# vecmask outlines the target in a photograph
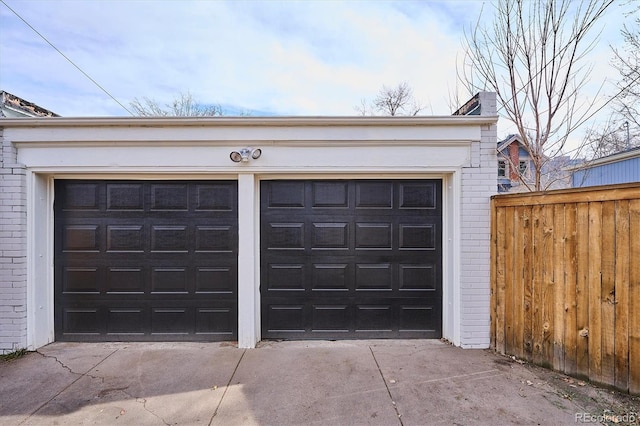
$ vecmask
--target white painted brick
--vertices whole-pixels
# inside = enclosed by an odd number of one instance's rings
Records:
[[[16,183],[16,184],[23,180],[25,178],[23,175],[19,174],[14,174],[12,169],[11,174],[7,174],[3,175],[2,180],[8,181],[12,181]]]
[[[14,324],[10,322],[4,322],[3,327],[1,332],[0,330],[0,335],[5,336],[12,334],[12,333],[21,329],[21,326],[18,324]],[[11,313],[7,313],[5,314],[9,314]]]
[[[27,315],[23,314],[25,313],[12,311],[13,312],[6,312],[2,314],[3,318],[3,319],[22,318],[23,318]],[[16,326],[19,326],[21,324],[16,324]]]
[[[473,167],[462,168],[461,233],[461,252],[460,291],[462,316],[461,321],[461,347],[489,347],[489,311],[490,301],[489,286],[490,270],[489,266],[490,218],[490,196],[497,192],[497,159],[495,150],[497,139],[497,125],[481,126],[481,142],[473,144],[471,151]],[[480,93],[481,115],[496,115],[495,94]]]
[[[20,348],[26,347],[26,318],[27,312],[26,299],[26,171],[23,165],[17,163],[17,152],[11,143],[3,139],[0,129],[0,140],[2,144],[2,156],[0,164],[0,314],[0,351],[10,351]]]
[[[25,254],[22,250],[13,250],[15,251],[8,250],[4,250],[1,252],[2,256],[9,257],[16,257],[21,256]]]

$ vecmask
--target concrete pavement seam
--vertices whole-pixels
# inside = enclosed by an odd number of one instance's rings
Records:
[[[73,385],[79,380],[85,376],[93,378],[98,378],[104,380],[104,378],[96,377],[89,375],[88,372],[94,369],[102,363],[120,349],[116,349],[93,366],[84,373],[77,373],[72,371],[69,367],[65,365],[59,360],[55,356],[42,354],[43,353],[39,352],[43,357],[48,358],[52,358],[64,368],[68,370],[71,373],[79,376],[72,382],[66,386],[58,392],[48,400],[42,404],[35,410],[20,422],[19,425],[23,424],[30,418],[57,397]]]
[[[214,419],[217,414],[220,407],[223,401],[231,383],[245,354],[247,350],[248,349],[244,349],[241,356],[238,361],[228,382],[226,386],[222,396],[207,426],[211,426],[212,423]]]
[[[445,381],[451,381],[455,379],[464,379],[469,380],[482,379],[490,377],[495,377],[505,374],[497,369],[489,369],[491,370],[486,370],[463,374],[443,377],[425,380],[415,382],[414,384],[417,385]],[[484,375],[481,377],[476,377],[480,375]]]
[[[374,361],[376,365],[384,384],[391,401],[392,404],[397,416],[399,422],[401,426],[404,426],[401,416],[403,415],[399,412],[396,402],[394,400],[389,387],[384,376],[379,364],[371,347],[369,345],[369,349],[372,355]]]

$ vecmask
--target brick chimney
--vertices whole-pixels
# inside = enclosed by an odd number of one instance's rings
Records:
[[[519,180],[519,144],[517,140],[514,140],[509,146],[509,168],[510,172],[509,174],[510,180],[515,181]]]

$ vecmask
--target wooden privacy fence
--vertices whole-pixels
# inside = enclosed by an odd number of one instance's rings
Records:
[[[535,193],[499,195],[492,198],[491,307],[491,345],[498,352],[511,355],[574,376],[615,387],[626,392],[640,395],[640,184],[630,184]]]

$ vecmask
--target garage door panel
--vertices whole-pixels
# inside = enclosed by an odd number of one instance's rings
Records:
[[[101,228],[97,225],[90,224],[88,225],[75,225],[65,226],[63,229],[63,243],[62,250],[69,252],[98,252],[101,248],[99,245]]]
[[[269,186],[264,194],[266,201],[267,208],[303,208],[305,205],[305,182],[290,181],[286,182],[282,181],[276,185]]]
[[[108,267],[107,273],[106,292],[109,294],[143,294],[145,290],[145,272],[142,268],[136,267]]]
[[[375,290],[387,290],[391,291],[393,288],[393,274],[392,265],[388,263],[372,264],[356,264],[355,285],[355,290],[359,292]]]
[[[144,231],[144,227],[141,225],[107,225],[107,244],[106,251],[113,252],[120,252],[124,251],[129,252],[143,252],[145,248],[144,245],[145,238]]]
[[[292,300],[285,300],[283,304],[279,304],[277,299],[274,303],[264,306],[263,317],[264,319],[263,328],[265,325],[268,332],[276,335],[279,333],[287,333],[300,334],[305,332],[308,321],[306,319],[306,310],[304,304],[297,304]]]
[[[189,207],[189,193],[187,185],[183,183],[175,183],[171,184],[161,183],[150,185],[150,209],[157,211],[187,211]]]
[[[314,222],[311,227],[312,231],[311,244],[311,249],[323,249],[346,250],[349,248],[349,223],[339,222],[334,222],[322,223]]]
[[[100,199],[100,191],[101,187],[97,184],[83,183],[81,184],[69,184],[64,189],[59,191],[57,189],[56,193],[63,201],[59,204],[59,208],[64,211],[71,211],[78,210],[82,211],[91,210],[99,210],[98,200]]]
[[[145,326],[145,311],[141,308],[109,308],[107,311],[107,334],[128,334],[139,335],[144,334]]]
[[[73,293],[78,294],[94,294],[100,292],[100,284],[99,269],[96,267],[68,267],[63,269],[62,280],[62,292],[69,294]]]
[[[268,225],[266,236],[267,246],[269,250],[299,250],[304,249],[305,239],[305,227],[304,223],[273,223]]]
[[[348,204],[349,192],[348,183],[343,181],[338,181],[334,182],[328,181],[317,181],[311,183],[312,196],[312,200],[311,204],[313,208],[347,208]]]
[[[197,226],[195,229],[195,252],[208,252],[212,253],[217,252],[232,252],[235,240],[236,239],[232,229],[230,226]]]
[[[284,290],[297,291],[305,291],[305,273],[306,269],[304,264],[269,264],[267,267],[267,274],[268,278],[267,282],[262,284],[269,290],[280,291]]]
[[[63,332],[66,334],[89,334],[98,335],[103,332],[103,322],[101,318],[99,307],[85,307],[83,308],[65,308],[62,313],[64,324]]]
[[[178,226],[151,226],[151,251],[180,252],[186,253],[188,250],[187,239],[187,227],[182,225]]]
[[[436,227],[434,224],[416,225],[401,224],[399,227],[399,248],[402,250],[436,250]]]
[[[78,339],[82,340],[92,336],[96,339],[108,335],[130,335],[138,340],[142,334],[152,338],[142,340],[153,340],[153,336],[166,335],[162,338],[169,338],[171,334],[188,335],[200,335],[193,340],[210,340],[207,336],[225,336],[230,339],[235,337],[237,310],[234,304],[228,303],[215,303],[208,306],[194,307],[183,301],[185,304],[181,306],[160,301],[124,302],[112,302],[110,308],[95,301],[86,303],[85,307],[66,307],[61,310],[64,318],[61,335],[72,340]]]
[[[355,250],[388,250],[392,249],[393,233],[393,225],[390,223],[366,223],[360,222],[355,224]]]
[[[131,184],[117,183],[119,184],[106,184],[106,211],[133,210],[144,211],[143,185],[139,183]]]
[[[391,209],[393,206],[394,186],[392,182],[365,182],[357,182],[355,185],[356,192],[355,207],[361,209]]]
[[[237,338],[237,183],[230,181],[203,182],[199,181],[159,182],[137,181],[56,181],[55,222],[55,319],[57,340],[231,340]]]
[[[399,183],[399,190],[400,194],[399,207],[401,209],[422,209],[437,210],[437,192],[439,188],[435,182],[412,182],[410,183]]]
[[[385,332],[389,332],[393,331],[393,309],[391,304],[359,304],[355,306],[355,332],[369,332],[374,331]]]
[[[173,307],[169,308],[151,308],[151,334],[187,334],[187,331],[193,323],[193,319],[191,317],[192,312],[186,307]]]
[[[237,280],[237,276],[233,267],[233,266],[207,267],[200,267],[196,269],[195,290],[196,293],[219,293],[234,294],[235,292]]]
[[[422,264],[417,265],[413,264],[401,264],[399,267],[399,291],[437,291],[439,282],[436,279],[437,269],[436,265]]]
[[[141,267],[139,263],[131,259],[123,260],[121,259],[117,262],[113,261],[106,264],[84,260],[79,262],[70,262],[66,265],[59,268],[56,278],[62,291],[92,291],[96,289],[101,292],[116,292],[149,291],[149,278],[163,279],[165,283],[172,277],[164,277],[158,276],[166,273],[170,276],[172,271],[180,271],[180,275],[185,274],[189,289],[202,292],[236,292],[237,273],[234,259],[229,259],[225,262],[207,263],[200,264],[196,262],[187,266],[152,265],[147,267]],[[161,283],[155,287],[161,287]],[[152,274],[158,275],[153,278]],[[161,260],[160,263],[167,263]],[[179,280],[183,280],[181,275]]]
[[[441,180],[397,181],[392,180],[346,181],[262,181],[261,186],[261,278],[262,328],[263,338],[348,338],[439,337],[441,333],[442,269],[441,265],[442,241]],[[295,196],[287,198],[288,191],[295,191]],[[294,235],[290,228],[298,230]]]
[[[188,294],[188,287],[187,272],[186,268],[176,267],[153,267],[151,273],[151,293],[161,294],[178,293]]]
[[[324,290],[331,291],[349,291],[350,275],[350,269],[348,264],[316,264],[318,263],[312,265],[312,287],[314,291],[320,291]]]
[[[438,318],[441,314],[438,307],[428,304],[414,305],[390,304],[382,300],[374,300],[356,305],[345,303],[345,298],[324,304],[305,303],[295,304],[291,301],[269,306],[264,313],[269,325],[264,331],[272,338],[297,339],[319,338],[326,339],[357,338],[438,338],[442,334],[438,327],[432,326],[439,323]]]
[[[435,316],[438,315],[439,310],[435,306],[425,305],[401,305],[399,308],[399,332],[411,332],[413,331],[435,333],[439,331],[434,328],[436,327],[427,327],[437,323]]]
[[[213,335],[224,336],[228,338],[233,338],[235,334],[235,327],[237,315],[237,309],[230,307],[209,307],[207,308],[198,308],[196,311],[196,323],[195,332],[199,335]]]
[[[348,333],[350,328],[352,311],[349,306],[345,304],[325,305],[317,305],[313,304],[310,306],[311,310],[311,332],[325,332],[330,331],[344,333]]]
[[[195,188],[195,199],[196,205],[195,207],[197,211],[206,211],[227,212],[231,213],[235,212],[235,189],[227,184],[197,184]]]

